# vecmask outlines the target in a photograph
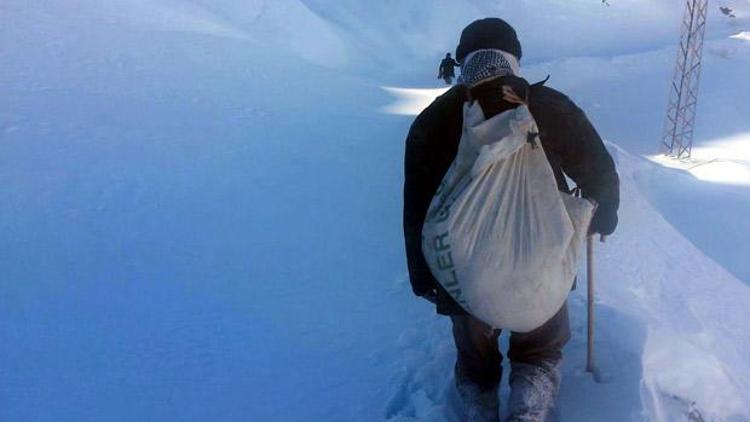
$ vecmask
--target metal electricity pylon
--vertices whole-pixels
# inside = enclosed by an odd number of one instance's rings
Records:
[[[702,59],[702,55],[708,5],[708,0],[686,0],[686,7],[683,20],[680,46],[671,87],[664,132],[661,144],[661,149],[664,154],[680,158],[690,158],[692,145]]]

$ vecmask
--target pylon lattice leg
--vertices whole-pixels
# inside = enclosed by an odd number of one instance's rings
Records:
[[[691,154],[702,60],[702,56],[708,6],[708,0],[686,0],[686,6],[682,26],[681,40],[671,86],[664,131],[661,143],[661,149],[663,153],[680,158],[689,158]]]

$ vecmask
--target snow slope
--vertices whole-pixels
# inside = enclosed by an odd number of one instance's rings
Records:
[[[459,410],[450,373],[453,357],[447,322],[411,296],[406,279],[400,225],[403,140],[411,118],[383,113],[392,96],[380,86],[434,85],[434,59],[453,47],[460,27],[475,17],[496,11],[517,21],[534,77],[553,73],[551,84],[568,92],[584,106],[607,138],[637,154],[650,153],[665,101],[662,87],[671,70],[673,13],[666,2],[629,1],[589,8],[584,1],[499,4],[490,1],[379,3],[306,1],[70,0],[4,0],[0,6],[0,212],[0,336],[0,420],[312,420],[455,419]],[[622,173],[625,198],[620,233],[599,249],[600,366],[609,383],[595,386],[581,371],[584,349],[581,290],[571,296],[575,333],[567,354],[560,420],[680,420],[689,411],[720,420],[748,420],[750,369],[740,353],[748,348],[748,288],[723,269],[743,260],[746,244],[723,248],[706,246],[711,233],[696,232],[673,196],[672,182],[699,196],[692,218],[706,219],[715,189],[695,190],[695,181],[635,157],[612,145]],[[748,132],[746,106],[733,96],[746,87],[747,42],[723,37],[742,32],[748,2],[736,2],[738,22],[710,33],[716,42],[705,72],[723,75],[707,85],[706,105],[720,124],[699,123],[702,140]],[[719,207],[735,228],[721,229],[740,240],[748,190],[733,186],[731,203]],[[571,37],[555,37],[555,49],[546,44],[553,36],[532,29],[556,27]],[[642,106],[624,125],[621,111],[636,111]],[[598,36],[606,28],[633,28]]]

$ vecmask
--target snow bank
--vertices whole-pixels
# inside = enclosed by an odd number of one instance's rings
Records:
[[[139,33],[153,34],[162,43],[170,38],[169,33],[179,33],[232,39],[244,42],[248,53],[258,55],[252,66],[264,66],[268,50],[282,52],[295,59],[300,58],[320,66],[331,68],[343,67],[349,60],[349,53],[344,41],[331,24],[311,11],[299,0],[194,1],[180,0],[115,0],[104,2],[93,0],[77,0],[73,2],[50,2],[9,0],[2,5],[4,42],[12,50],[24,48],[27,54],[39,50],[58,49],[63,46],[75,51],[95,47],[98,54],[105,55],[120,46],[123,38]],[[284,54],[278,54],[276,58],[283,60]],[[143,44],[144,49],[155,45]]]
[[[705,419],[717,418],[725,420],[736,417],[750,418],[750,363],[743,357],[750,342],[750,331],[747,326],[750,289],[702,253],[656,212],[638,192],[636,178],[640,167],[648,165],[617,149],[618,169],[623,181],[623,197],[621,229],[608,245],[600,248],[602,267],[600,274],[608,274],[598,298],[603,305],[629,310],[647,327],[643,351],[643,400],[656,420],[669,420],[674,416],[665,411],[665,402],[678,398],[699,409]],[[639,250],[654,251],[644,255]]]

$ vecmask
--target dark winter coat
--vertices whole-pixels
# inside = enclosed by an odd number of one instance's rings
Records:
[[[418,116],[412,125],[406,141],[405,158],[404,210],[403,219],[407,258],[410,279],[414,293],[419,296],[430,295],[434,289],[437,293],[437,311],[442,314],[464,314],[463,310],[441,287],[432,275],[421,250],[421,232],[427,210],[434,194],[442,179],[455,157],[462,130],[463,104],[467,100],[465,86],[458,85],[438,98]],[[554,172],[559,190],[570,192],[565,176],[570,177],[586,196],[596,201],[599,206],[592,222],[592,230],[604,234],[612,234],[617,224],[617,211],[619,204],[619,181],[613,161],[596,131],[582,110],[563,94],[542,84],[531,85],[529,93],[529,107],[539,127],[541,141],[548,160]]]

